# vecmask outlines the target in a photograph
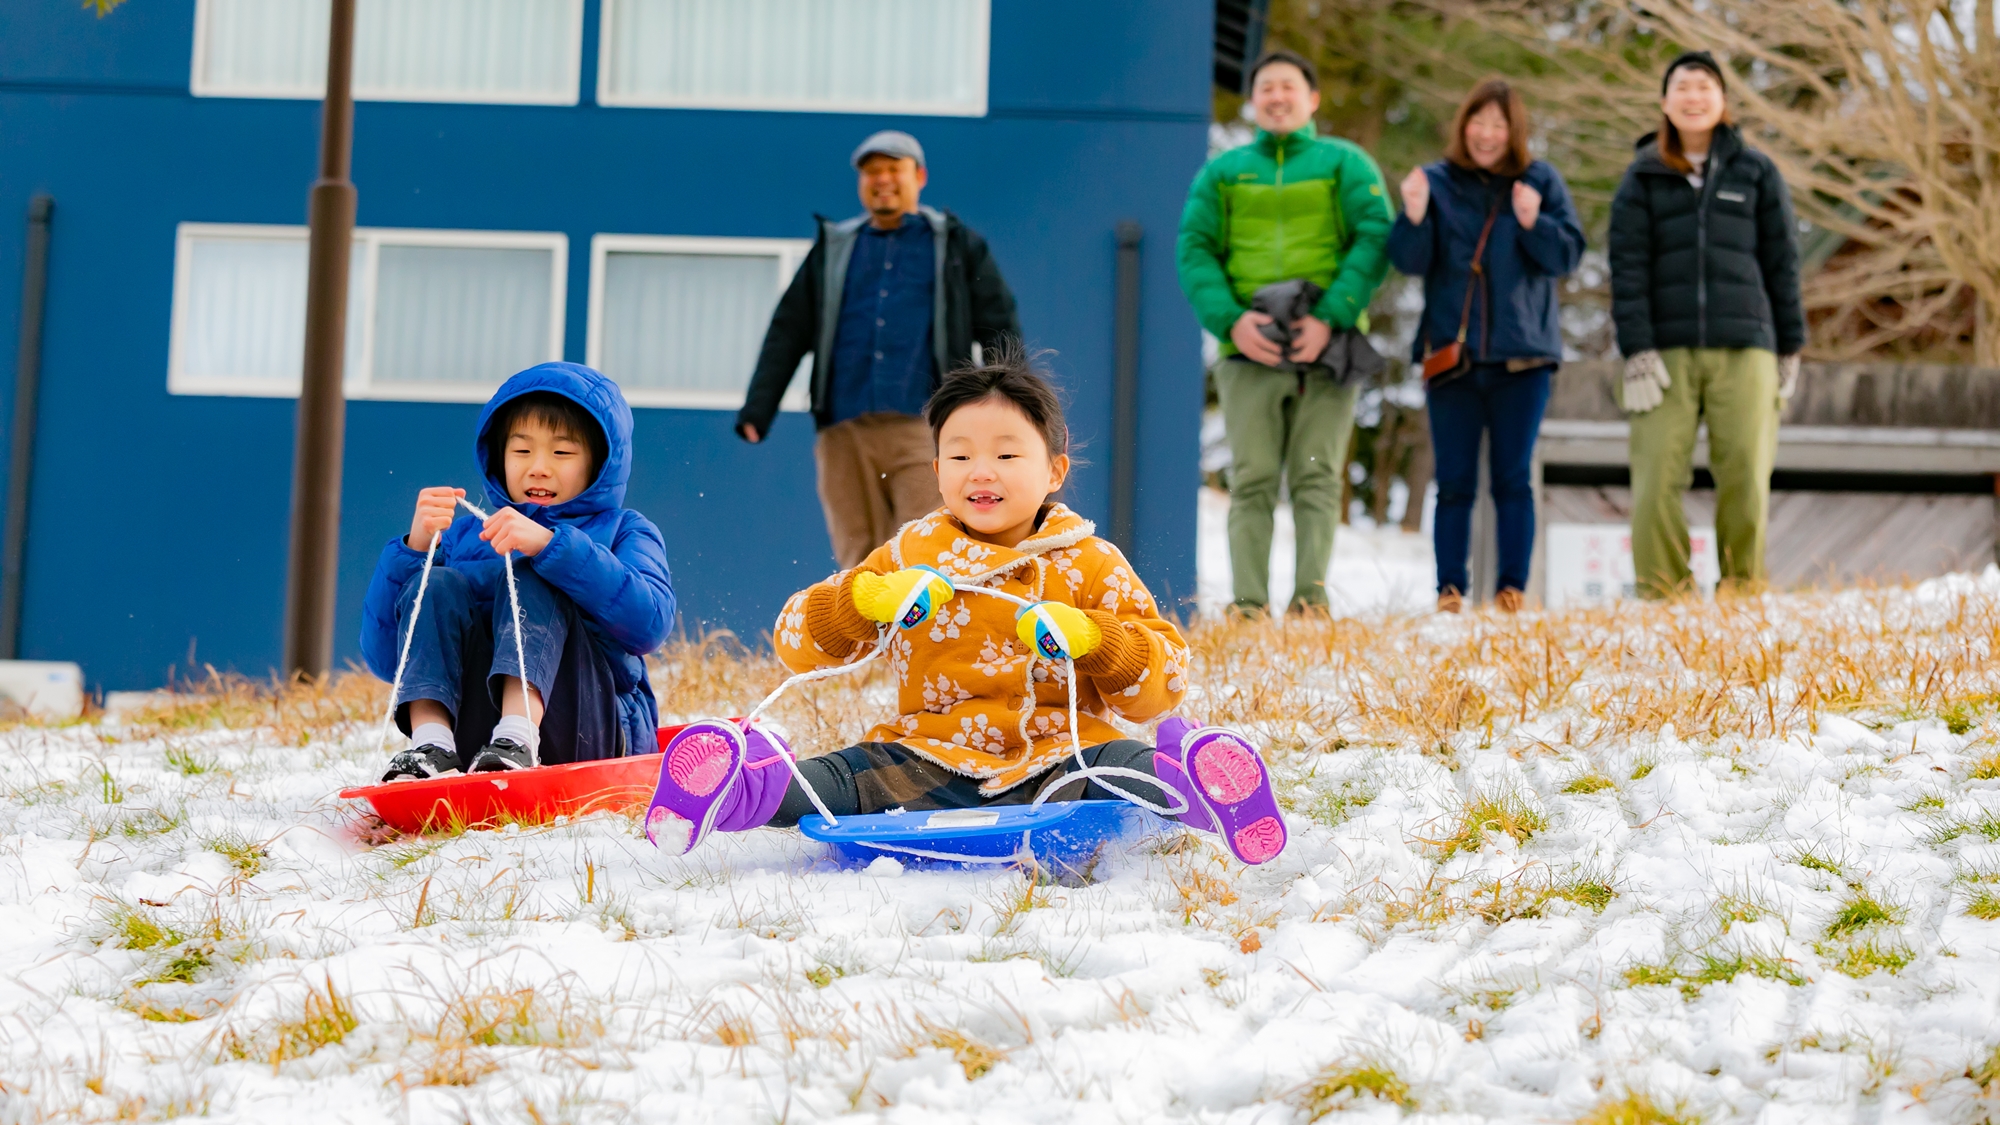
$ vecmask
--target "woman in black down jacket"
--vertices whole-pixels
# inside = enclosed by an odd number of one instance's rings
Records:
[[[1639,591],[1643,596],[1665,598],[1692,585],[1688,529],[1681,499],[1690,482],[1697,426],[1706,422],[1716,491],[1716,533],[1721,575],[1731,585],[1763,581],[1769,494],[1781,401],[1792,393],[1806,337],[1793,213],[1787,187],[1772,160],[1743,141],[1728,112],[1724,72],[1707,52],[1689,52],[1672,62],[1663,81],[1663,126],[1642,140],[1613,202],[1610,237],[1614,321],[1625,364],[1622,405],[1630,415],[1633,556]]]

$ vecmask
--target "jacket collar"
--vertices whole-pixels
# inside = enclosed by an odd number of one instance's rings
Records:
[[[950,576],[955,582],[977,584],[1004,574],[1046,552],[1072,547],[1095,534],[1094,524],[1060,503],[1049,504],[1039,529],[1012,549],[976,540],[945,507],[904,526],[891,541],[891,555],[898,568],[921,564],[935,567]]]
[[[1744,149],[1740,132],[1734,125],[1717,125],[1712,135],[1707,163],[1704,170],[1719,168]],[[1645,134],[1636,143],[1635,170],[1640,173],[1679,176],[1684,175],[1666,164],[1660,152],[1658,140],[1660,134],[1656,131]]]
[[[1262,128],[1256,130],[1253,143],[1260,151],[1273,156],[1281,146],[1289,156],[1298,153],[1317,140],[1316,126],[1309,121],[1305,126],[1293,132],[1280,136]]]

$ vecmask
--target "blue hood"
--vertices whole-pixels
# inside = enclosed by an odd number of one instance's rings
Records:
[[[512,505],[542,522],[574,518],[622,508],[630,474],[633,413],[616,384],[602,373],[583,365],[565,362],[548,362],[526,369],[509,378],[490,399],[478,418],[474,452],[485,482],[490,509]],[[487,464],[488,430],[495,413],[508,402],[527,394],[545,391],[559,394],[583,407],[598,422],[606,441],[606,456],[592,483],[579,496],[547,507],[513,502],[493,466]]]

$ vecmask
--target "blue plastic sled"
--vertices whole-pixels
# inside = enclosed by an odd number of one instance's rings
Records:
[[[805,816],[798,826],[808,838],[828,844],[833,858],[844,867],[863,866],[884,855],[918,867],[983,868],[1036,865],[1057,872],[1087,869],[1108,846],[1128,843],[1167,823],[1151,812],[1120,800],[1085,800],[953,810],[920,811],[844,817],[831,827],[819,814]]]

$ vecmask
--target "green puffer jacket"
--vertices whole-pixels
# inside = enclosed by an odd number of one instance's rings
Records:
[[[1203,327],[1219,339],[1225,354],[1235,354],[1229,331],[1263,285],[1295,278],[1309,279],[1327,290],[1313,312],[1334,327],[1367,329],[1366,309],[1388,269],[1385,247],[1393,218],[1379,168],[1362,148],[1339,138],[1320,138],[1311,125],[1281,138],[1260,129],[1251,143],[1220,154],[1204,165],[1192,184],[1180,226],[1176,253],[1180,282]]]

